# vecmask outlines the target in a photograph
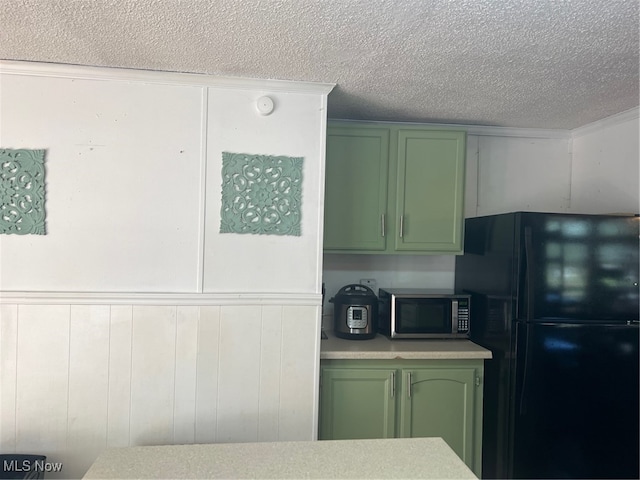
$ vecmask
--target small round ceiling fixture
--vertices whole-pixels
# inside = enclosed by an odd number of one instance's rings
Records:
[[[258,112],[262,115],[268,115],[272,113],[274,109],[274,103],[272,99],[268,96],[263,96],[257,99],[256,105]]]

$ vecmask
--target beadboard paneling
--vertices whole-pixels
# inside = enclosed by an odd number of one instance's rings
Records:
[[[218,393],[218,379],[221,359],[219,350],[220,340],[220,311],[222,307],[213,306],[209,307],[201,307],[198,328],[198,357],[196,369],[196,404],[195,439],[196,443],[211,443],[216,441],[216,425],[218,413],[217,397]]]
[[[108,401],[107,416],[108,420],[107,441],[107,447],[111,448],[128,446],[130,442],[131,366],[132,344],[133,306],[111,305],[110,310],[109,358]]]
[[[70,309],[68,395],[67,432],[67,462],[87,468],[91,465],[89,459],[97,455],[105,448],[107,443],[109,368],[109,344],[110,310],[109,306],[72,305]]]
[[[308,375],[308,371],[300,362],[310,358],[308,352],[310,348],[316,352],[320,352],[320,340],[319,329],[314,327],[311,322],[300,321],[306,317],[305,309],[301,307],[290,306],[283,308],[282,323],[282,355],[280,363],[281,390],[288,393],[281,396],[279,404],[279,432],[278,436],[280,440],[294,440],[304,437],[309,430],[314,430],[314,437],[317,433],[316,428],[317,410],[310,416],[306,410],[307,405],[317,405],[314,399],[318,398],[319,380],[313,375]],[[314,366],[308,369],[312,371],[319,371],[319,354],[313,358]]]
[[[258,441],[274,441],[279,439],[278,434],[281,379],[283,374],[281,370],[282,350],[282,316],[284,307],[272,306],[262,308],[259,388],[261,401],[259,406]]]
[[[176,337],[176,307],[133,306],[131,388],[131,440],[132,444],[155,445],[173,443],[173,416],[175,395]]]
[[[175,390],[174,419],[174,443],[181,444],[195,443],[196,382],[197,376],[199,308],[194,306],[177,306],[176,331]]]
[[[25,451],[45,454],[52,461],[65,463],[63,473],[47,473],[48,478],[80,478],[103,448],[140,445],[315,439],[317,406],[317,360],[309,352],[319,348],[320,306],[272,305],[81,305],[1,304],[0,355],[2,387],[0,394],[0,449],[4,452]]]
[[[12,453],[16,451],[16,411],[17,365],[18,305],[10,305],[0,304],[0,443],[2,451]]]
[[[217,404],[220,411],[224,411],[225,415],[217,415],[217,442],[238,442],[248,438],[257,438],[258,424],[261,321],[261,308],[256,306],[238,306],[221,309],[220,328],[220,370],[218,376]]]
[[[16,428],[15,448],[17,452],[35,452],[46,451],[48,456],[54,458],[66,457],[67,453],[69,410],[70,313],[70,306],[18,306],[18,333],[16,341],[16,406],[14,414],[3,418],[1,422],[10,421],[15,417]],[[94,388],[93,384],[84,388]]]

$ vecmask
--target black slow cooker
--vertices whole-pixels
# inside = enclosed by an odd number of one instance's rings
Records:
[[[330,302],[334,304],[334,332],[337,337],[349,339],[370,339],[376,336],[378,320],[378,299],[376,295],[369,287],[359,284],[351,284],[342,287]]]

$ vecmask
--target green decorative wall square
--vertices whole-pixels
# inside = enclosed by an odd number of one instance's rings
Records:
[[[0,234],[45,234],[45,187],[44,150],[12,149],[0,149]]]
[[[222,199],[220,233],[259,234],[284,235],[300,236],[303,158],[299,157],[273,156],[223,152],[222,157]]]

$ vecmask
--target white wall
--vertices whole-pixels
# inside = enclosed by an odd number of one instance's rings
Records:
[[[554,131],[515,129],[470,128],[468,137],[467,174],[465,216],[469,217],[522,210],[529,211],[587,213],[596,214],[625,212],[638,213],[640,204],[639,171],[640,156],[639,149],[639,110],[636,108],[571,131]]]
[[[0,272],[0,290],[110,292],[319,292],[319,279],[324,182],[324,157],[327,86],[292,82],[216,80],[212,77],[72,67],[37,66],[6,61],[2,69],[0,143],[2,148],[45,148],[47,236],[1,235],[2,265]],[[257,154],[304,157],[301,237],[285,236],[220,234],[221,158],[223,151]],[[260,116],[255,105],[258,97],[268,94],[276,101],[272,115]]]
[[[204,261],[205,269],[204,292],[232,292],[243,291],[266,292],[319,292],[321,237],[323,224],[325,119],[323,115],[325,98],[317,95],[282,92],[273,95],[277,107],[273,113],[267,117],[255,114],[255,93],[237,89],[211,89],[209,93],[209,118],[207,130],[207,190],[206,207],[207,214]],[[302,203],[304,209],[301,221],[301,236],[253,235],[220,234],[221,183],[222,151],[304,157]]]
[[[81,477],[98,453],[107,446],[225,441],[314,440],[317,434],[321,256],[326,109],[327,85],[10,62],[0,62],[0,148],[45,148],[47,235],[1,235],[0,243],[0,452],[39,452],[66,466],[58,478]],[[301,237],[220,234],[221,156],[222,151],[304,157]],[[254,103],[262,94],[273,97],[276,107],[270,116],[259,116]]]
[[[206,152],[202,150],[203,88],[199,86],[150,84],[117,80],[90,79],[8,74],[4,67],[1,79],[1,114],[0,144],[2,148],[45,148],[46,190],[46,235],[0,235],[1,261],[0,290],[186,292],[197,291],[199,266],[198,244],[202,227],[200,197],[202,193],[199,178]]]
[[[471,142],[477,142],[477,177],[468,174],[468,180],[476,184],[475,210],[465,216],[484,215],[520,210],[537,211],[561,211],[567,208],[570,195],[570,155],[568,138],[531,138],[525,137],[471,136]],[[473,205],[473,194],[467,190],[469,204]]]
[[[640,162],[639,139],[640,126],[638,118],[638,108],[573,131],[572,189],[570,210],[579,213],[640,213],[639,191],[640,173],[639,166]]]

